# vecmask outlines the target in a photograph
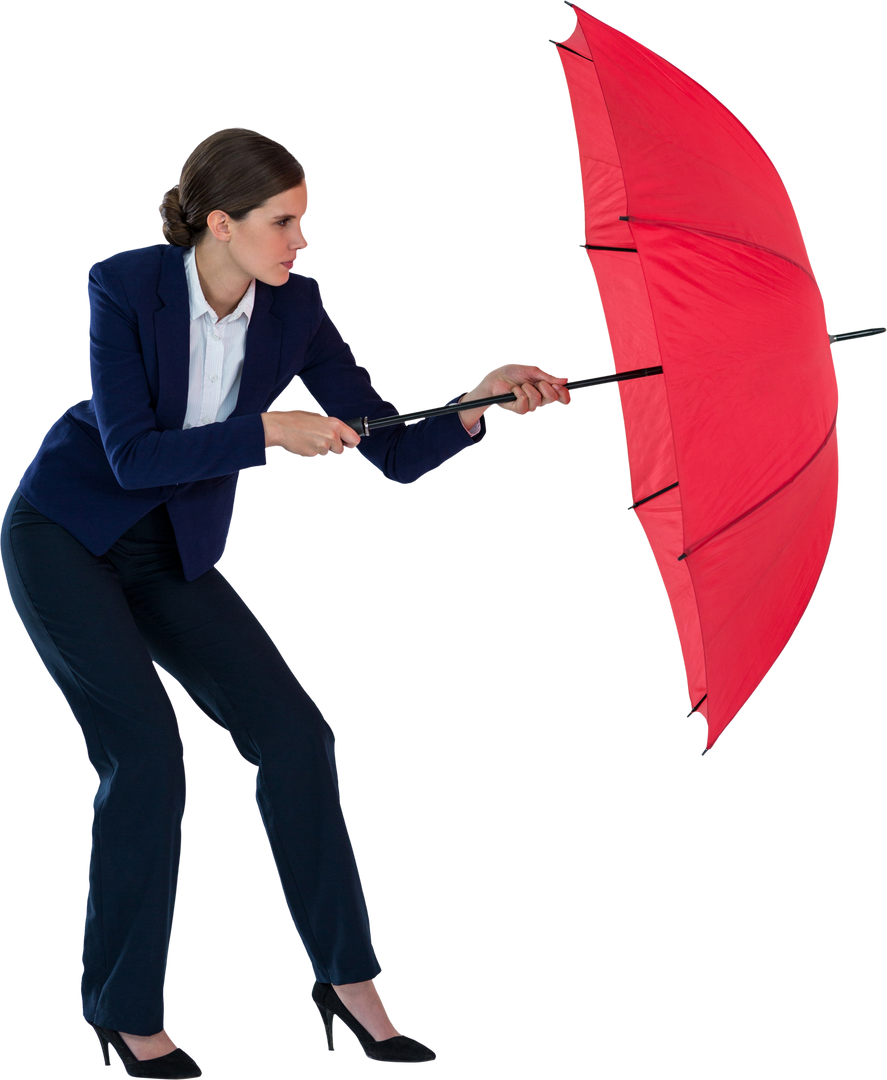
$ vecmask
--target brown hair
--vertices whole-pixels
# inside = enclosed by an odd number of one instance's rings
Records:
[[[222,210],[235,220],[240,220],[271,197],[301,184],[305,174],[299,162],[280,144],[248,129],[232,128],[216,132],[197,146],[184,165],[178,185],[167,191],[159,208],[163,221],[163,234],[171,245],[192,247],[207,228],[207,217],[214,210]]]

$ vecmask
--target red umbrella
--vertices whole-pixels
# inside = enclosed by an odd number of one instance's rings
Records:
[[[834,522],[837,490],[836,387],[829,342],[883,331],[873,330],[828,336],[822,303],[790,201],[776,170],[752,136],[724,106],[670,63],[571,4],[579,19],[575,31],[559,48],[571,97],[579,145],[586,215],[586,243],[605,311],[618,374],[568,383],[569,389],[619,380],[627,438],[634,508],[653,549],[677,621],[691,705],[708,719],[708,750],[759,683],[787,642],[812,595],[826,556]],[[360,434],[413,419],[515,399],[509,394],[403,415],[355,418],[348,423]]]
[[[586,214],[586,245],[603,301],[617,372],[661,366],[663,375],[620,383],[635,509],[653,549],[674,612],[687,674],[690,704],[707,718],[709,750],[780,654],[809,602],[824,563],[834,523],[837,489],[836,384],[822,302],[789,198],[771,161],[737,118],[692,79],[639,44],[576,7],[576,31],[559,45],[577,129]]]

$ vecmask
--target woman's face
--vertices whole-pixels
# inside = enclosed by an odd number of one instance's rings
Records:
[[[307,209],[307,187],[304,181],[300,185],[272,197],[239,221],[227,220],[230,236],[228,243],[228,256],[248,278],[255,278],[270,285],[281,285],[287,281],[298,251],[307,246],[301,230],[301,220]]]

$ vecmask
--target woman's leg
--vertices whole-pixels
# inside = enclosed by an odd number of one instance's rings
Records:
[[[156,662],[178,679],[203,710],[230,732],[240,753],[258,767],[257,800],[290,910],[319,981],[343,985],[370,980],[381,971],[370,941],[369,921],[359,877],[339,801],[332,731],[286,664],[263,628],[221,574],[214,570],[189,583],[180,574],[164,574],[124,587],[139,630]]]
[[[17,495],[11,505],[2,529],[2,553],[13,601],[40,655],[66,697],[85,735],[89,756],[101,779],[96,796],[84,950],[83,1000],[85,1018],[103,1027],[151,1036],[163,1028],[163,985],[176,886],[185,786],[181,744],[174,713],[133,620],[112,561],[91,554],[65,530],[51,522]]]

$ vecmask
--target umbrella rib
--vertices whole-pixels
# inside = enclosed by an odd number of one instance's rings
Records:
[[[757,252],[763,252],[781,259],[807,274],[812,281],[817,280],[804,265],[772,247],[768,247],[764,244],[757,244],[750,240],[744,240],[740,237],[733,237],[727,232],[716,232],[712,229],[703,229],[696,226],[684,225],[679,221],[659,221],[654,218],[646,217],[635,217],[631,213],[625,217],[620,216],[619,221],[635,221],[640,225],[656,225],[663,229],[679,229],[683,232],[692,232],[704,237],[712,237],[716,240],[725,240],[730,244],[740,244],[744,247],[751,247]]]
[[[630,502],[626,508],[626,513],[629,514],[637,507],[643,507],[644,503],[656,498],[657,496],[666,494],[666,491],[671,491],[672,487],[677,487],[678,480],[666,487],[661,487],[658,491],[654,491],[652,495],[648,495],[646,498],[637,500],[637,502]]]
[[[606,247],[602,244],[577,244],[579,251],[596,252],[632,252],[637,253],[637,247]],[[620,222],[623,219],[619,218]]]
[[[694,544],[690,545],[683,555],[677,555],[677,562],[699,550],[703,544],[707,544],[711,540],[720,535],[727,529],[732,528],[745,517],[747,517],[763,507],[764,503],[776,498],[780,491],[794,483],[801,474],[810,467],[828,445],[836,426],[838,416],[841,411],[841,406],[838,406],[828,434],[825,435],[819,448],[812,453],[809,458],[796,473],[767,496],[748,510],[736,517],[731,521],[712,532],[708,536]]]
[[[693,707],[690,713],[686,714],[689,718],[692,714],[698,710],[701,705],[706,699],[708,695],[707,696],[707,692]]]
[[[553,45],[555,49],[562,49],[566,52],[571,53],[575,56],[578,56],[580,60],[588,60],[589,64],[593,64],[595,62],[592,58],[581,53],[577,53],[575,49],[570,49],[568,45],[563,45],[555,38],[546,38],[546,44]]]

